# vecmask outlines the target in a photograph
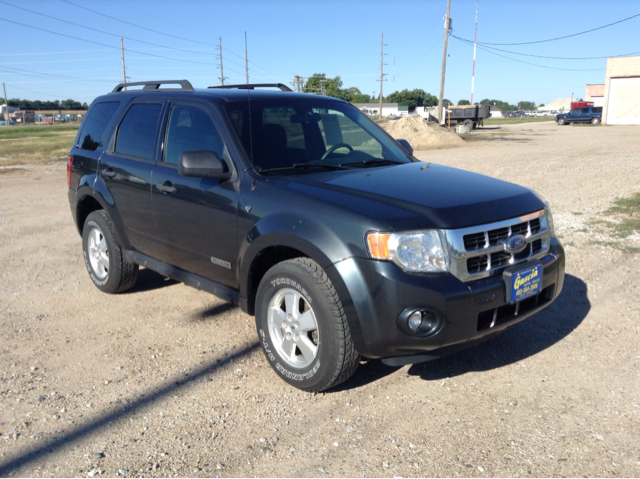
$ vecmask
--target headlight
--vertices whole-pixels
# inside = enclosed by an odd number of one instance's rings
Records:
[[[367,234],[367,242],[371,257],[375,259],[392,261],[405,270],[411,272],[449,272],[449,260],[439,230],[429,230],[402,234],[398,233],[380,233],[376,232]]]
[[[545,200],[545,198],[540,194],[531,188],[530,191],[534,194],[544,203],[545,207],[545,211],[548,224],[549,230],[552,236],[555,236],[553,220],[549,202]]]

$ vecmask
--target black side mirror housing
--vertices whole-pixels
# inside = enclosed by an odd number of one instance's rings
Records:
[[[411,155],[413,155],[413,149],[409,142],[407,140],[403,139],[396,139],[396,141],[402,148],[405,152]]]
[[[220,159],[215,152],[207,150],[201,150],[197,151],[185,151],[180,154],[178,164],[178,171],[180,175],[188,177],[211,178],[222,180],[227,180],[231,178],[232,173],[224,160]]]

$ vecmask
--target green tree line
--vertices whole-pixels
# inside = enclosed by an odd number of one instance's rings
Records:
[[[30,100],[14,98],[12,99],[8,99],[9,106],[19,108],[22,110],[54,110],[58,109],[63,110],[87,110],[89,105],[86,103],[81,103],[72,99],[62,100],[64,101],[54,100],[52,101]],[[0,99],[0,105],[5,103],[4,99]]]

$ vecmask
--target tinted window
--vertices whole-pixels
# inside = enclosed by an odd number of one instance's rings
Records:
[[[277,171],[290,168],[302,173],[315,170],[300,167],[307,163],[319,167],[357,167],[369,164],[392,163],[405,163],[411,161],[404,152],[363,114],[351,105],[338,101],[319,99],[290,99],[284,97],[266,100],[260,99],[228,103],[225,107],[230,117],[240,120],[231,122],[246,151],[250,154],[253,165],[258,171]]]
[[[595,113],[602,113],[603,108],[601,107],[593,107],[592,110]]]
[[[199,109],[190,107],[179,106],[175,106],[172,110],[168,128],[165,152],[165,162],[177,165],[180,153],[184,151],[195,151],[206,150],[215,152],[221,159],[223,156],[224,145],[211,119],[207,113]]]
[[[95,104],[84,121],[80,138],[80,148],[86,150],[94,151],[105,146],[107,139],[107,135],[106,128],[109,122],[112,118],[119,105],[119,102],[105,102]]]
[[[590,108],[588,107],[584,107],[586,108],[582,108],[581,110],[583,114],[589,114],[590,112]]]
[[[122,121],[119,128],[115,151],[119,153],[148,159],[152,160],[154,158],[156,134],[159,120],[162,108],[161,104],[136,104],[129,109]]]

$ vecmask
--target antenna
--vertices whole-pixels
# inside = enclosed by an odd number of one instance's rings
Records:
[[[382,113],[383,91],[383,81],[385,81],[384,76],[387,75],[383,73],[384,59],[384,46],[389,46],[384,44],[383,38],[384,34],[382,32],[381,37],[381,68],[380,85],[379,108],[379,112],[378,117],[380,121],[382,118]]]
[[[473,66],[472,71],[471,97],[470,103],[473,105],[474,87],[475,70],[476,54],[477,34],[478,18],[479,0],[477,0],[476,11],[475,35],[474,40]]]

